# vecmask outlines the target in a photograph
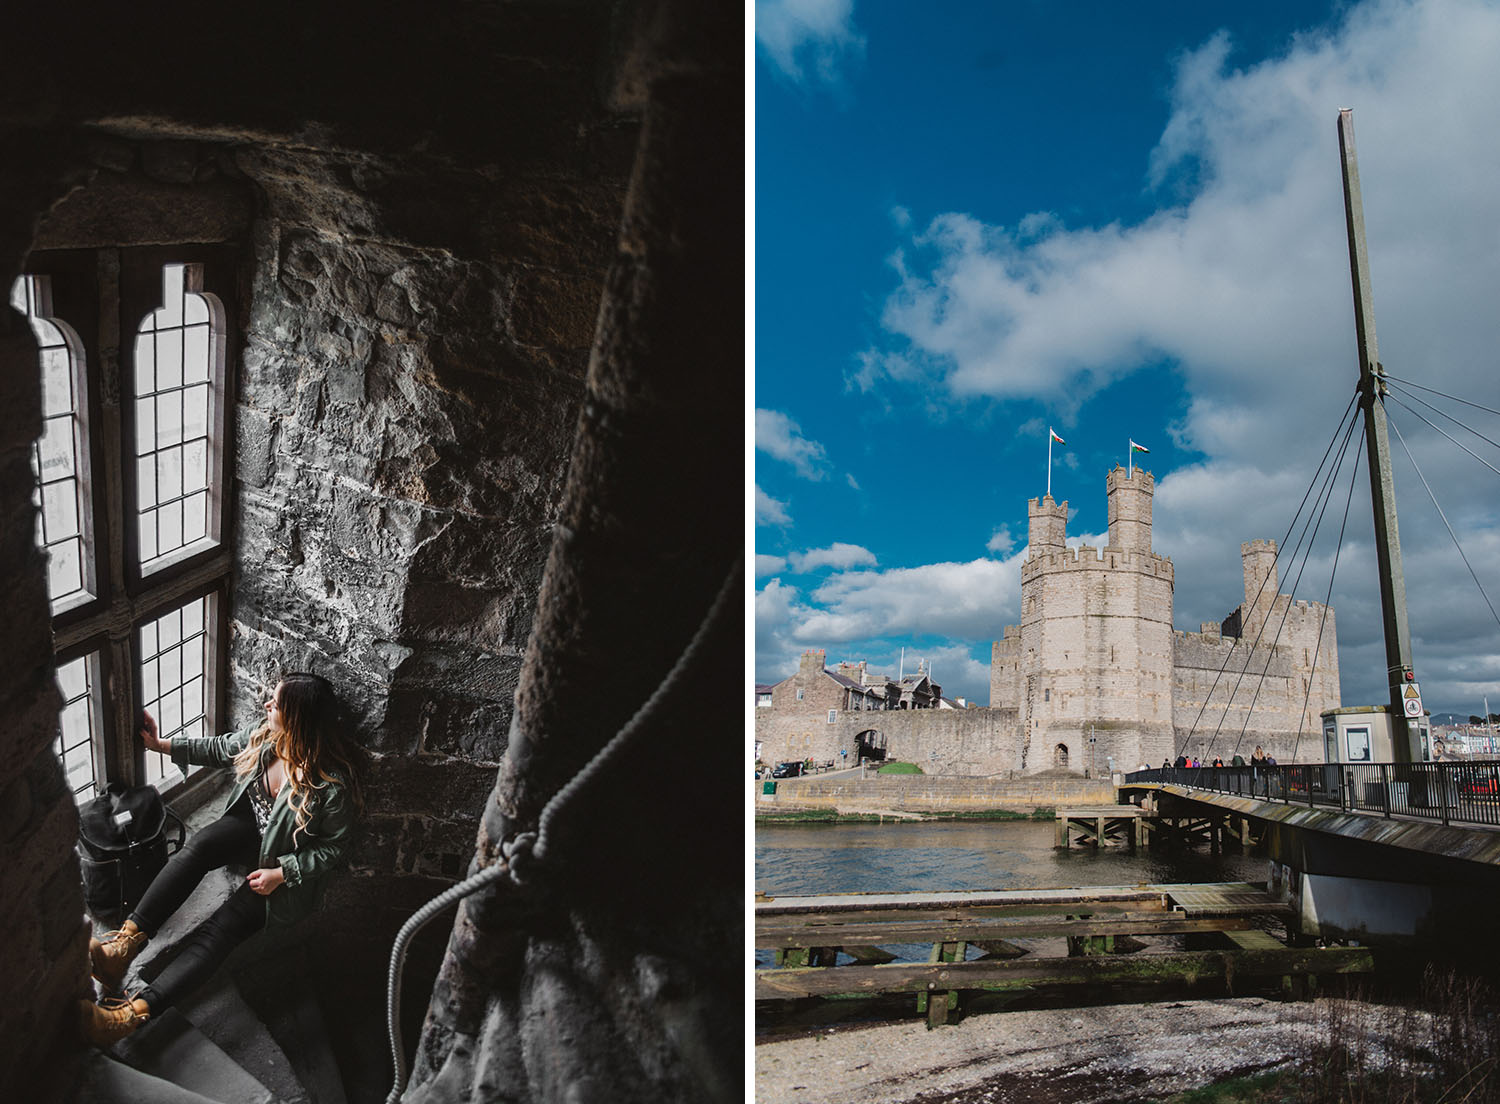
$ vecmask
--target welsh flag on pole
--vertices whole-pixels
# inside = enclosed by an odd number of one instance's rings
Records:
[[[1130,451],[1145,453],[1149,454],[1150,450],[1146,447],[1135,442],[1131,439],[1129,442]]]
[[[1049,431],[1050,439],[1060,444],[1064,444],[1066,443],[1063,438],[1056,434],[1056,432],[1049,427]]]

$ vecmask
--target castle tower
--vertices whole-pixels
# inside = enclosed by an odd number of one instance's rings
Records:
[[[1015,709],[1020,732],[1017,766],[1020,771],[1107,769],[1108,763],[1133,767],[1143,762],[1158,763],[1172,752],[1172,640],[1173,572],[1171,561],[1151,553],[1152,476],[1137,470],[1129,479],[1123,467],[1110,473],[1107,482],[1110,530],[1108,549],[1064,547],[1067,506],[1046,498],[1029,501],[1031,553],[1021,567],[1021,623],[992,648],[991,708]]]
[[[1259,539],[1242,543],[1241,548],[1244,588],[1244,601],[1241,634],[1248,641],[1253,642],[1272,611],[1278,593],[1277,560],[1277,545],[1274,540]]]
[[[1108,547],[1145,553],[1151,553],[1152,502],[1154,491],[1154,481],[1151,473],[1138,468],[1128,477],[1125,468],[1117,466],[1107,475],[1108,517]]]
[[[1028,504],[1029,528],[1028,533],[1029,553],[1031,558],[1037,558],[1064,551],[1065,546],[1068,505],[1067,500],[1059,504],[1049,494],[1040,499],[1029,499]]]

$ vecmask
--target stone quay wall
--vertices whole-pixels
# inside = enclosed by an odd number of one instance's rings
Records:
[[[1033,774],[1004,779],[936,777],[923,775],[891,775],[862,778],[850,774],[831,777],[778,780],[775,794],[764,794],[764,781],[753,783],[756,813],[833,809],[843,812],[954,813],[997,809],[1028,813],[1038,808],[1110,805],[1116,802],[1116,789],[1110,780]]]

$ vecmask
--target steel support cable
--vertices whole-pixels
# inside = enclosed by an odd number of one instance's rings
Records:
[[[1300,506],[1275,556],[1274,563],[1278,568],[1284,558],[1289,563],[1295,563],[1297,557],[1307,536],[1315,511],[1321,516],[1321,511],[1326,509],[1326,502],[1336,474],[1339,469],[1347,452],[1348,444],[1358,420],[1357,412],[1347,423],[1341,422],[1336,432],[1335,441],[1340,431],[1343,436],[1336,465],[1325,472],[1322,467],[1315,474],[1308,493],[1321,481],[1306,517],[1302,522],[1302,528],[1290,552],[1285,551],[1285,540],[1296,526],[1301,513]],[[1260,646],[1269,617],[1261,623],[1254,639],[1249,646],[1250,654],[1238,674],[1212,736],[1206,746],[1211,749],[1217,742],[1223,726],[1256,648]],[[1249,608],[1254,609],[1270,580],[1269,574],[1263,579],[1255,599],[1249,603]],[[1232,646],[1225,660],[1226,667],[1234,650]],[[1231,751],[1232,755],[1238,752],[1239,741]],[[1272,594],[1273,611],[1276,595]],[[1304,495],[1303,504],[1307,503],[1307,495]],[[1245,628],[1242,624],[1242,637],[1235,639],[1242,639]]]
[[[1420,412],[1413,409],[1396,396],[1391,394],[1392,400],[1414,415],[1419,420],[1433,429],[1463,451],[1478,461],[1494,473],[1500,476],[1500,470],[1475,453],[1425,417]],[[1488,443],[1495,444],[1481,435],[1475,433]]]
[[[1292,762],[1295,763],[1303,730],[1303,720],[1307,715],[1307,710],[1321,646],[1321,642],[1331,604],[1331,596],[1339,560],[1354,488],[1358,475],[1361,451],[1364,445],[1365,433],[1362,426],[1360,440],[1355,447],[1355,461],[1351,469],[1351,479],[1337,542],[1322,614],[1319,624],[1319,630],[1312,656],[1312,665],[1301,711],[1299,715],[1299,728],[1292,755]]]
[[[1485,412],[1500,415],[1500,411],[1457,396],[1451,395],[1423,385],[1390,374],[1382,370],[1379,374],[1381,379],[1395,382],[1452,400]]]
[[[1282,549],[1301,515],[1303,507],[1307,505],[1308,497],[1316,485],[1331,452],[1341,432],[1346,432],[1344,419],[1348,418],[1359,396],[1357,389],[1352,396],[1335,430],[1304,495],[1278,548],[1275,562],[1279,562]],[[1185,750],[1189,745],[1196,732],[1198,724],[1212,699],[1212,695],[1224,673],[1240,641],[1241,636],[1232,637],[1231,648],[1225,653],[1225,657],[1195,720],[1184,740],[1181,750]],[[1250,604],[1251,609],[1258,603],[1269,580],[1269,575],[1262,579],[1261,584]],[[1205,754],[1211,749],[1221,730],[1224,716],[1227,716],[1228,704],[1223,715],[1215,729],[1214,735],[1205,750]],[[1231,704],[1235,693],[1233,689],[1230,695]],[[1351,420],[1350,426],[1354,425]]]
[[[407,1085],[408,1076],[399,1016],[403,969],[410,942],[419,931],[451,904],[507,877],[516,888],[530,880],[524,870],[534,869],[545,860],[547,841],[555,831],[558,816],[565,814],[583,790],[618,760],[622,752],[641,732],[650,731],[646,723],[669,693],[675,689],[728,607],[743,565],[737,560],[691,640],[650,696],[597,754],[544,804],[536,832],[518,833],[501,843],[501,857],[490,866],[436,896],[413,914],[397,933],[390,960],[387,994],[387,1026],[393,1060],[394,1085],[384,1104],[396,1104]],[[522,871],[515,870],[520,859]]]
[[[1344,428],[1344,419],[1348,418],[1359,396],[1359,392],[1356,388],[1332,435],[1318,466],[1283,538],[1283,544],[1294,526],[1313,489],[1333,447]],[[1177,745],[1174,736],[1174,753],[1180,753],[1188,747],[1196,732],[1198,724],[1201,720],[1214,691],[1228,664],[1239,641],[1239,637],[1235,637],[1218,671],[1202,706],[1181,745]],[[1261,587],[1257,592],[1255,601],[1258,601],[1267,581],[1263,579]]]
[[[1445,526],[1474,582],[1496,622],[1500,627],[1500,618],[1472,567],[1443,511],[1436,498],[1394,422],[1388,418],[1388,423],[1397,436],[1398,440],[1417,474]]]
[[[1500,443],[1461,421],[1456,417],[1413,394],[1408,393],[1407,397],[1446,419],[1494,447],[1500,448]],[[1403,392],[1406,388],[1399,387],[1387,390],[1393,392]]]
[[[1332,494],[1339,473],[1349,454],[1349,445],[1357,419],[1356,417],[1348,426],[1337,464],[1331,469],[1318,498],[1322,505],[1318,507],[1316,523],[1313,523],[1311,511],[1307,522],[1312,524],[1312,531],[1309,537],[1306,523],[1289,560],[1295,563],[1305,537],[1307,541],[1306,548],[1288,591],[1288,604],[1283,613],[1270,646],[1272,655],[1292,609],[1292,597],[1295,593],[1314,548],[1317,534],[1332,498]],[[1246,717],[1240,734],[1236,741],[1232,754],[1238,753],[1238,749],[1242,745],[1252,714],[1265,680],[1264,670],[1259,677],[1251,702],[1246,711]],[[1249,659],[1253,657],[1255,648],[1259,646],[1264,630],[1270,619],[1269,614],[1261,626],[1244,668],[1240,672],[1241,679],[1250,665]],[[1273,597],[1272,613],[1274,611],[1275,595]],[[1270,656],[1268,654],[1266,661],[1268,668]],[[1226,705],[1225,717],[1230,706]]]

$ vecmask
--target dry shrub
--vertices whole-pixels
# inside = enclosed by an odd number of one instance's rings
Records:
[[[1308,1104],[1500,1104],[1500,1036],[1494,992],[1479,978],[1428,966],[1415,1000],[1395,1004],[1373,1003],[1359,989],[1347,997],[1319,1000],[1308,1020],[1311,1042],[1297,1079],[1296,1098]]]

